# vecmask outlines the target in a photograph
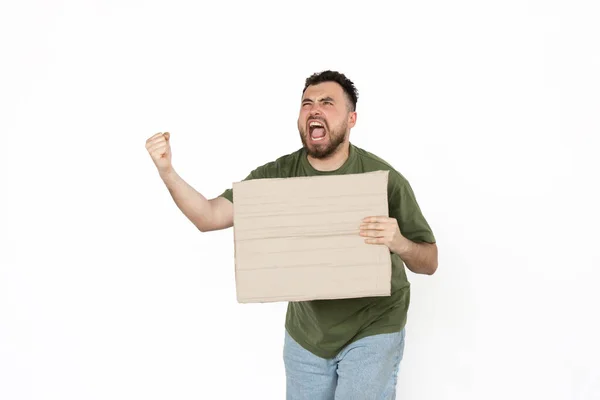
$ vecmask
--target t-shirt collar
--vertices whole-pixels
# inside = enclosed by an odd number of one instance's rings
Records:
[[[302,163],[307,172],[311,175],[331,175],[342,174],[346,173],[353,164],[356,158],[356,151],[355,146],[351,143],[349,143],[349,154],[347,160],[338,169],[330,171],[321,171],[314,168],[309,162],[307,157],[307,153],[305,148],[302,149]]]

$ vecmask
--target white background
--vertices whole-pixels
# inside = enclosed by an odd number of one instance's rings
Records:
[[[600,399],[598,268],[600,88],[600,10],[596,1],[458,1],[402,2],[394,7],[378,1],[294,2],[4,1],[0,9],[1,92],[0,399],[284,399],[285,384],[282,351],[285,304],[236,304],[231,230],[202,234],[177,210],[144,148],[146,138],[159,131],[171,131],[175,169],[205,196],[215,197],[254,168],[300,147],[296,121],[304,79],[314,72],[331,68],[346,73],[359,87],[358,123],[351,133],[353,143],[384,158],[409,179],[439,242],[439,270],[434,276],[410,276],[413,293],[398,391],[400,399]]]

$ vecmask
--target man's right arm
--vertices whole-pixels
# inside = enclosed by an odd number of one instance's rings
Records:
[[[160,176],[170,193],[177,206],[183,213],[200,231],[204,232],[228,228],[233,226],[233,204],[227,199],[223,197],[219,197],[209,200],[196,190],[178,175],[172,166],[171,159],[170,134],[160,132],[147,139],[146,144],[146,148],[156,166]]]
[[[170,169],[169,171],[160,175],[170,193],[175,203],[182,212],[200,231],[205,232],[229,228],[233,226],[233,205],[230,201],[223,197],[217,197],[209,200],[190,185],[182,178],[177,173],[174,169]]]

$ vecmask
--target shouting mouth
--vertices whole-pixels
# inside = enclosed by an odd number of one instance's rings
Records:
[[[314,141],[319,141],[324,139],[326,135],[326,131],[325,126],[322,122],[316,120],[313,120],[309,121],[309,130],[310,138]]]

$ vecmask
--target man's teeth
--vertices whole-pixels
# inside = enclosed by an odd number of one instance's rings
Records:
[[[325,129],[323,124],[317,121],[312,121],[309,123],[310,135],[311,139],[314,141],[320,141],[324,139],[326,135],[324,134]],[[322,131],[323,135],[324,136],[316,137],[313,134],[314,130],[315,131],[319,129]]]

